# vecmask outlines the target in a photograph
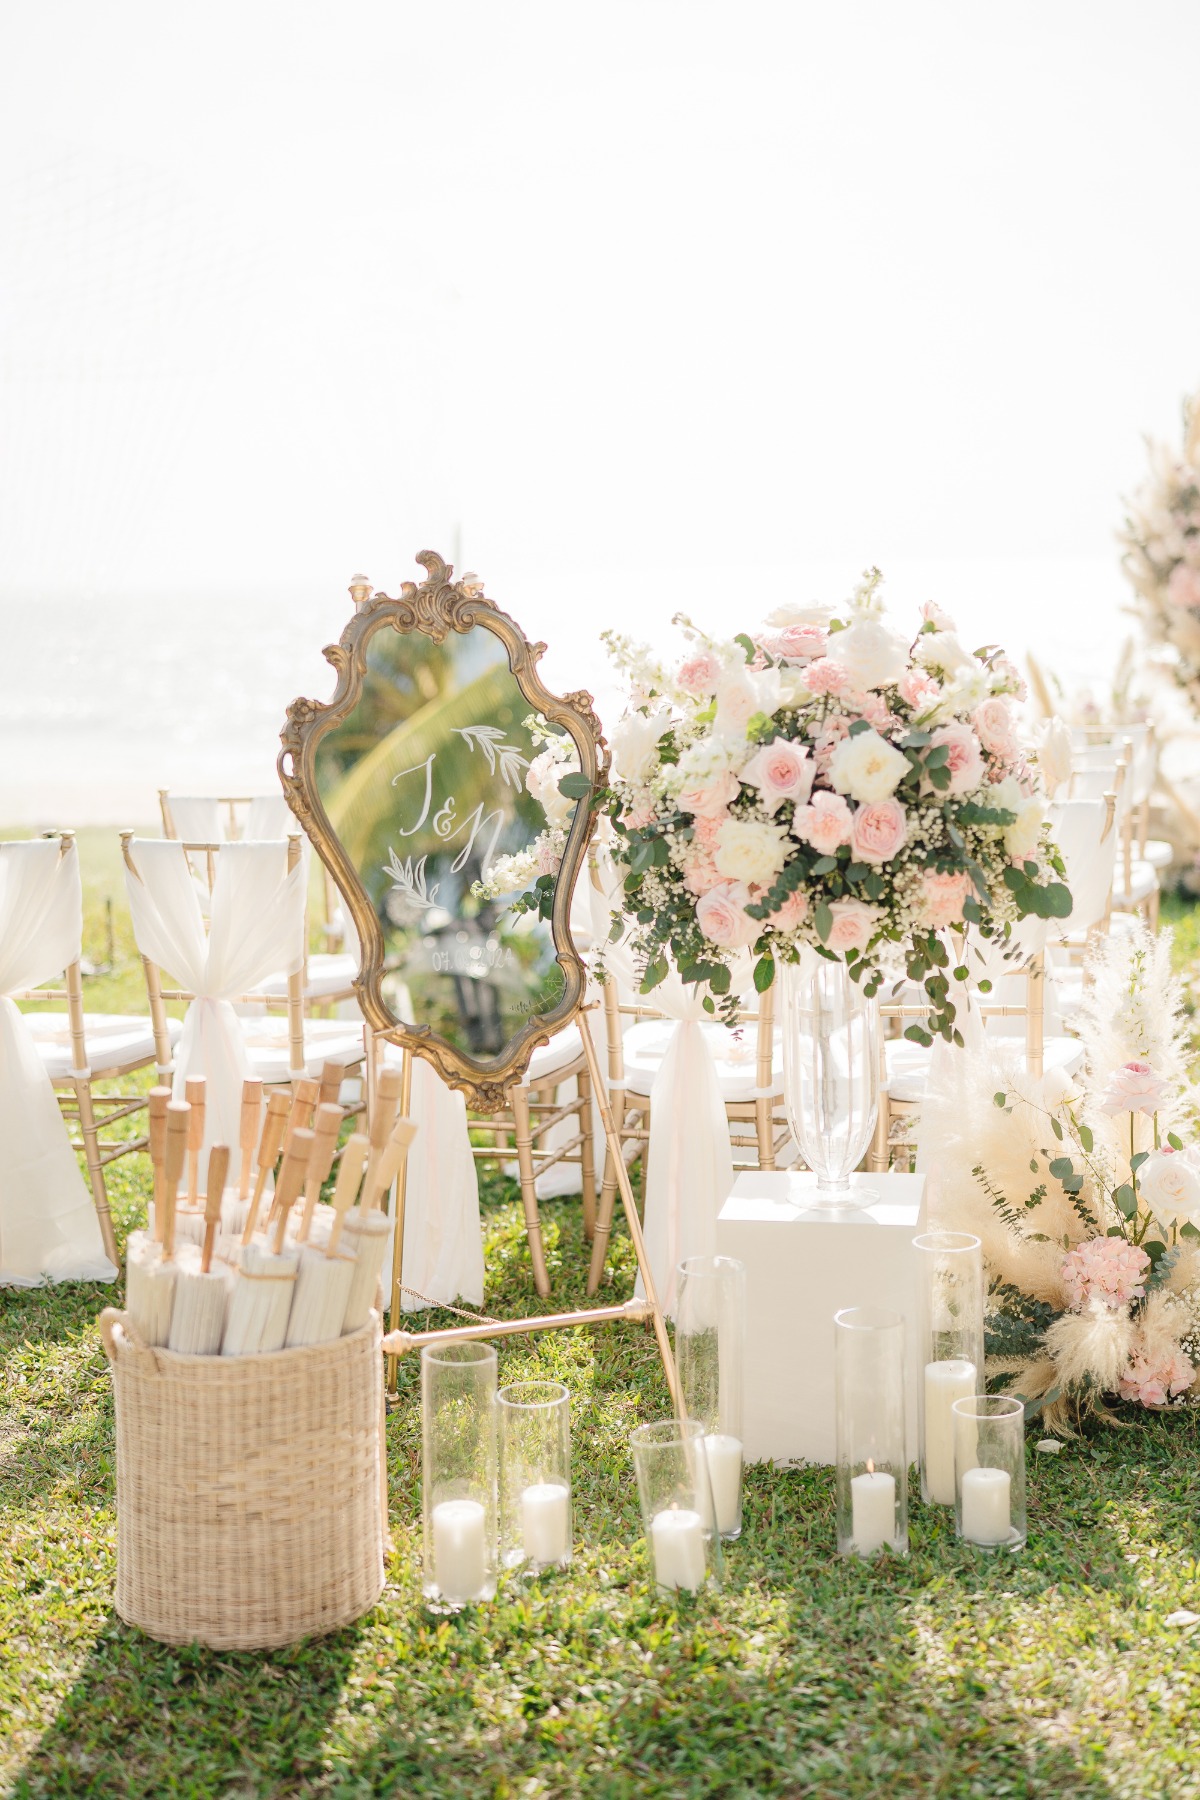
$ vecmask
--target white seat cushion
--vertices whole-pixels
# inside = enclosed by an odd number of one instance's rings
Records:
[[[1118,860],[1113,889],[1113,907],[1128,909],[1149,898],[1159,887],[1157,870],[1146,862],[1133,861],[1131,869],[1131,884],[1129,890],[1125,888],[1123,868]]]
[[[559,1070],[571,1067],[583,1055],[582,1040],[578,1026],[571,1025],[551,1038],[548,1044],[537,1046],[532,1054],[526,1080],[548,1080]],[[390,1066],[398,1066],[402,1057],[401,1046],[385,1041],[382,1046],[384,1062]]]
[[[304,994],[306,999],[315,999],[351,990],[359,968],[358,957],[347,953],[322,953],[309,956]],[[285,998],[287,994],[287,978],[280,973],[268,977],[252,989],[253,993],[275,998]]]
[[[888,1040],[884,1046],[887,1072],[886,1090],[892,1101],[904,1103],[919,1103],[925,1096],[932,1051],[910,1040],[901,1038]],[[1072,1075],[1082,1065],[1084,1053],[1083,1047],[1077,1039],[1066,1037],[1048,1037],[1044,1044],[1044,1074],[1057,1071]]]
[[[100,1078],[107,1072],[156,1060],[152,1023],[149,1017],[84,1014],[84,1026],[90,1070],[93,1077]],[[52,1081],[67,1078],[74,1065],[68,1016],[65,1012],[27,1013],[26,1019],[45,1069]],[[173,1046],[182,1031],[181,1020],[169,1019],[168,1032]]]
[[[242,1019],[243,1036],[252,1074],[269,1083],[282,1083],[290,1079],[288,1021],[284,1016]],[[348,1021],[332,1020],[306,1020],[304,1025],[305,1073],[311,1078],[318,1079],[324,1063],[329,1060],[351,1064],[364,1057],[363,1028]]]
[[[1142,860],[1157,871],[1168,867],[1176,861],[1176,853],[1173,845],[1166,840],[1147,839],[1142,854]]]
[[[732,1029],[718,1022],[705,1020],[701,1024],[715,1067],[722,1098],[727,1104],[752,1100],[757,1088],[757,1025],[752,1023]],[[623,1037],[627,1090],[648,1096],[678,1022],[665,1019],[638,1022]],[[782,1034],[775,1030],[770,1091],[773,1096],[783,1095]]]

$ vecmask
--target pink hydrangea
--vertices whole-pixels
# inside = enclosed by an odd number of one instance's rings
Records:
[[[1188,1390],[1196,1374],[1193,1365],[1179,1349],[1154,1361],[1143,1355],[1135,1355],[1121,1376],[1119,1385],[1121,1397],[1148,1407],[1162,1407]]]
[[[860,709],[862,715],[878,732],[886,732],[899,723],[880,693],[868,693],[863,697]]]
[[[1061,1266],[1061,1276],[1070,1308],[1081,1313],[1094,1301],[1116,1310],[1145,1295],[1144,1279],[1152,1264],[1146,1251],[1122,1238],[1105,1236],[1086,1240],[1066,1255]]]

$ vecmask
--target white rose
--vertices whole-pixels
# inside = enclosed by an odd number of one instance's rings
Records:
[[[835,790],[863,803],[877,802],[890,797],[911,765],[904,755],[872,729],[850,735],[838,745],[832,756],[829,769],[829,780]]]
[[[745,738],[748,721],[757,714],[771,715],[779,705],[781,684],[778,669],[755,671],[744,669],[737,674],[727,677],[718,686],[716,692],[716,713],[712,733],[721,742],[726,743]]]
[[[913,649],[913,658],[924,667],[952,673],[970,669],[976,662],[963,647],[955,634],[947,630],[919,634]]]
[[[808,606],[796,604],[784,604],[767,616],[765,623],[776,629],[782,629],[792,625],[812,625],[826,627],[832,615],[832,606],[815,603]]]
[[[622,781],[636,785],[649,775],[658,743],[671,725],[670,713],[663,707],[649,714],[631,709],[621,719],[613,732],[612,747],[615,772]]]
[[[855,687],[862,690],[878,688],[898,682],[908,666],[908,649],[906,644],[878,618],[866,614],[844,630],[831,636],[827,653],[829,658],[844,668]]]
[[[770,887],[787,860],[788,848],[785,829],[751,819],[728,819],[717,832],[714,860],[718,872],[726,879],[761,888]]]
[[[1200,1177],[1186,1158],[1186,1154],[1164,1149],[1152,1153],[1139,1170],[1138,1183],[1142,1202],[1161,1225],[1200,1224]]]

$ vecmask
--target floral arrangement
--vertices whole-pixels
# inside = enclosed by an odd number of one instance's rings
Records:
[[[490,899],[519,890],[527,890],[510,908],[515,912],[535,911],[547,919],[551,914],[555,880],[562,861],[572,814],[579,799],[591,791],[581,772],[577,747],[568,734],[550,725],[539,715],[532,715],[522,721],[534,744],[543,746],[525,770],[524,789],[540,804],[547,824],[523,851],[497,858],[486,870],[485,879],[474,884],[472,891],[480,898]]]
[[[932,1031],[959,1042],[951,982],[969,979],[964,959],[952,968],[944,931],[1006,940],[1023,917],[1064,918],[1072,907],[1061,858],[1048,833],[1036,760],[1023,749],[1013,708],[1025,691],[1018,670],[996,647],[969,653],[946,614],[927,605],[915,640],[901,639],[883,616],[879,571],[871,570],[841,614],[785,605],[759,631],[721,643],[679,618],[691,645],[671,670],[628,641],[609,634],[606,642],[633,687],[629,707],[613,734],[614,780],[598,800],[611,822],[623,909],[647,993],[675,967],[685,982],[705,984],[709,1011],[729,994],[734,962],[746,950],[756,951],[755,984],[770,986],[777,958],[796,961],[806,946],[845,965],[871,995],[893,967],[922,984],[930,1003],[929,1028],[914,1023],[907,1034],[929,1044]]]
[[[1176,654],[1173,673],[1194,707],[1200,707],[1200,395],[1184,406],[1184,447],[1181,455],[1164,445],[1150,444],[1151,476],[1130,507],[1120,539],[1124,547],[1123,566],[1141,604],[1138,609],[1150,641],[1171,647]]]
[[[981,1055],[956,1058],[939,1092],[925,1101],[922,1141],[937,1148],[935,1206],[940,1223],[980,1235],[991,1282],[987,1338],[989,1376],[1064,1429],[1117,1398],[1154,1408],[1200,1403],[1200,1166],[1184,1060],[1180,986],[1170,974],[1169,934],[1154,938],[1142,930],[1134,937],[1109,939],[1098,954],[1081,1024],[1086,1070],[1075,1079],[1018,1077]]]

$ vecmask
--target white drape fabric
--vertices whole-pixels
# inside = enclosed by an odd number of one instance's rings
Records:
[[[1115,817],[1106,837],[1102,836],[1107,814],[1107,803],[1101,798],[1075,798],[1058,803],[1050,809],[1051,830],[1062,851],[1073,902],[1072,913],[1062,928],[1073,934],[1087,930],[1102,918],[1112,886],[1119,836]]]
[[[26,1023],[11,994],[56,979],[81,952],[82,897],[77,854],[73,846],[63,854],[56,839],[0,845],[0,1285],[32,1286],[47,1281],[114,1279],[118,1271],[105,1254],[93,1201],[83,1180],[55,1094]]]
[[[182,844],[172,840],[133,840],[130,851],[137,875],[126,869],[126,883],[138,950],[193,992],[175,1057],[174,1096],[183,1100],[187,1076],[203,1075],[207,1083],[204,1150],[217,1143],[237,1146],[242,1081],[250,1072],[241,1027],[231,1001],[276,969],[292,975],[303,965],[305,878],[303,859],[289,874],[286,841],[227,843],[219,852],[208,933]]]
[[[449,1088],[430,1064],[420,1057],[413,1058],[412,1116],[420,1125],[408,1157],[402,1280],[405,1286],[435,1302],[452,1304],[460,1298],[471,1306],[483,1305],[484,1263],[476,1165],[469,1139],[464,1095]],[[425,1302],[411,1294],[402,1295],[403,1311],[421,1310]]]
[[[216,797],[198,796],[179,796],[168,794],[167,801],[174,830],[180,840],[193,843],[209,843],[224,842],[225,834],[222,810]]]

